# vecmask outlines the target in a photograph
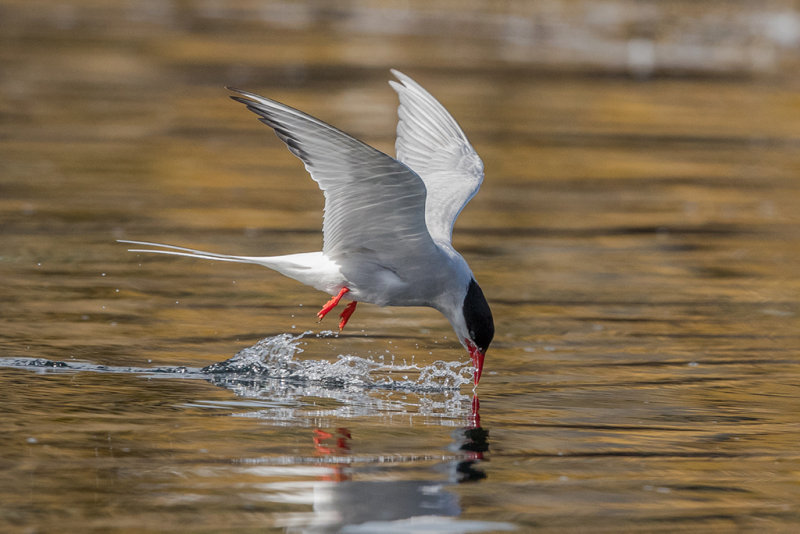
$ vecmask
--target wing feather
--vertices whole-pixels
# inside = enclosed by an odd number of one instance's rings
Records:
[[[398,94],[399,98],[396,150],[397,159],[407,165],[418,174],[425,184],[427,191],[425,214],[427,229],[434,240],[450,245],[453,226],[458,215],[471,198],[476,194],[483,180],[483,163],[469,142],[462,129],[445,108],[429,93],[411,78],[393,69],[392,74],[401,82],[389,81]]]
[[[425,221],[426,186],[418,175],[406,165],[386,154],[311,116],[288,106],[252,93],[230,88],[239,95],[230,98],[246,105],[248,109],[258,115],[261,121],[271,127],[293,154],[303,161],[305,167],[324,193],[326,199],[323,230],[324,237],[323,252],[334,260],[353,254],[367,254],[377,259],[390,268],[398,268],[401,263],[422,261],[438,251],[428,231]]]

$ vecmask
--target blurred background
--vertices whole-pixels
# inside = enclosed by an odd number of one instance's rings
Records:
[[[15,367],[0,370],[0,529],[259,529],[332,531],[379,518],[342,512],[377,489],[394,487],[395,520],[427,514],[458,519],[431,529],[452,532],[503,529],[579,531],[756,529],[791,531],[798,526],[800,286],[796,272],[800,261],[800,3],[796,1],[669,1],[647,0],[440,1],[0,0],[0,358],[90,362],[92,366],[203,366],[220,361],[267,336],[335,327],[316,324],[314,312],[328,297],[256,267],[134,255],[114,240],[138,238],[233,254],[264,255],[319,250],[323,198],[298,161],[255,117],[227,98],[229,85],[287,102],[393,155],[397,99],[387,82],[393,67],[415,78],[452,112],[485,162],[487,180],[457,221],[453,240],[476,274],[495,314],[497,333],[481,384],[480,455],[466,456],[453,427],[472,429],[468,395],[452,394],[448,403],[372,390],[353,396],[327,391],[234,390],[218,384],[97,373],[37,374]],[[332,360],[340,354],[452,361],[463,357],[444,318],[430,310],[362,307],[340,337],[304,341],[304,358]],[[440,484],[445,490],[439,506],[403,504],[412,493]],[[339,463],[331,476],[320,443],[337,437]],[[310,489],[321,484],[344,505],[319,508]],[[474,469],[467,485],[449,472]]]

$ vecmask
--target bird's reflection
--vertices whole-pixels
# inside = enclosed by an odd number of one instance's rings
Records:
[[[319,477],[319,483],[315,485],[313,504],[316,527],[305,532],[319,532],[338,531],[342,528],[368,525],[379,530],[389,522],[395,522],[422,517],[438,516],[440,522],[447,518],[451,521],[462,513],[457,494],[447,489],[454,483],[474,482],[486,478],[485,472],[478,467],[488,451],[488,432],[480,426],[479,402],[476,396],[472,402],[472,409],[466,425],[453,433],[453,441],[448,448],[457,454],[457,458],[440,465],[435,471],[444,471],[448,473],[446,481],[436,477],[419,480],[358,480],[358,472],[349,461],[329,463],[330,470]],[[348,428],[340,427],[333,429],[315,428],[311,433],[316,456],[345,459],[357,446],[357,440]]]
[[[458,451],[462,451],[465,455],[465,459],[457,462],[455,466],[455,482],[461,483],[477,481],[486,478],[485,472],[477,467],[483,461],[487,461],[484,455],[489,451],[488,431],[480,426],[480,404],[477,395],[472,399],[472,409],[467,426],[454,433],[454,445]]]
[[[471,408],[464,414],[469,398],[456,390],[405,392],[375,388],[350,388],[322,383],[257,378],[249,375],[182,368],[159,368],[155,369],[98,367],[87,364],[26,359],[17,361],[16,366],[42,368],[55,372],[85,371],[131,373],[161,378],[202,379],[229,390],[245,400],[239,404],[234,401],[195,401],[191,406],[229,409],[240,404],[243,411],[231,415],[253,417],[279,425],[302,426],[320,421],[341,421],[379,417],[390,422],[392,415],[402,413],[404,418],[419,417],[429,421],[441,418],[443,431],[451,421],[461,418],[465,424],[453,432],[450,445],[451,459],[440,463],[423,475],[409,480],[410,469],[393,469],[392,462],[398,461],[406,467],[425,469],[430,456],[404,458],[397,461],[379,454],[358,452],[358,437],[347,426],[312,427],[310,438],[314,454],[303,457],[290,456],[247,459],[243,468],[259,478],[287,477],[287,469],[297,471],[297,477],[288,485],[283,481],[259,484],[262,500],[310,504],[314,512],[296,521],[300,532],[451,531],[513,530],[513,524],[494,522],[475,522],[460,518],[462,506],[455,484],[480,481],[488,477],[482,467],[489,450],[488,431],[481,426],[480,403],[477,396],[472,398]],[[311,471],[316,479],[308,480],[310,464],[316,464]],[[310,402],[309,399],[325,399],[324,403]]]

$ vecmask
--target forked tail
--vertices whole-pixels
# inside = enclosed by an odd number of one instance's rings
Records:
[[[129,248],[130,252],[171,255],[218,261],[255,264],[274,270],[288,277],[332,295],[337,294],[346,283],[337,264],[325,256],[323,252],[300,253],[278,256],[239,256],[220,254],[160,243],[126,240],[117,240],[121,243],[139,245],[146,248]]]
[[[166,244],[149,242],[126,240],[116,240],[121,243],[157,248],[131,248],[127,250],[131,252],[161,254],[219,261],[243,263],[249,263],[261,265],[265,265],[264,258],[256,257],[239,256],[219,254]]]

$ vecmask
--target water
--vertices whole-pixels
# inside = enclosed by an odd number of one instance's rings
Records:
[[[76,2],[39,8],[11,1],[0,5],[0,296],[0,530],[13,532],[162,531],[388,532],[597,531],[794,531],[800,523],[798,471],[800,260],[800,138],[792,12],[778,5],[728,18],[723,3],[709,3],[699,18],[691,4],[650,5],[565,3],[570,9],[473,6],[457,15],[414,4],[408,12],[348,6],[339,11],[267,3],[94,5]],[[266,255],[319,250],[323,199],[301,165],[266,128],[226,97],[225,84],[253,90],[310,112],[384,150],[392,151],[396,97],[386,83],[391,66],[413,75],[454,113],[485,162],[487,181],[457,222],[453,240],[476,274],[496,316],[497,334],[474,398],[467,359],[445,319],[432,310],[359,307],[342,335],[331,335],[335,320],[316,324],[316,312],[328,297],[259,267],[129,254],[115,239],[149,240],[232,254]],[[727,38],[687,38],[695,48],[678,46],[675,35],[696,36],[713,29]],[[617,21],[629,30],[604,32]]]
[[[325,415],[366,415],[383,411],[409,413],[416,411],[428,416],[444,408],[443,414],[455,418],[461,416],[470,398],[460,393],[461,386],[472,385],[473,366],[470,362],[452,362],[438,361],[422,366],[415,363],[398,363],[383,356],[373,359],[341,354],[333,361],[300,359],[302,339],[312,333],[308,332],[299,335],[284,334],[263,339],[226,360],[202,368],[180,367],[131,367],[100,365],[79,361],[55,361],[38,358],[5,358],[0,361],[0,366],[49,373],[70,372],[113,373],[133,374],[148,378],[177,378],[202,379],[231,390],[238,396],[249,398],[285,399],[285,406],[306,407],[300,397],[319,397],[338,400],[337,410]],[[397,400],[377,399],[372,390],[388,392],[403,392],[403,400],[411,394],[416,401],[410,403]],[[289,417],[283,416],[287,423],[296,424],[303,418],[297,409]],[[470,418],[478,417],[477,402],[472,400]],[[276,421],[278,416],[268,416],[269,421]]]

